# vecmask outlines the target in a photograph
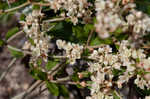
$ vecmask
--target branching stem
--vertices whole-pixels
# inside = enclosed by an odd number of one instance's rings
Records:
[[[33,5],[46,6],[50,6],[50,3],[42,3],[36,2],[32,2],[29,0],[28,1],[16,7],[4,10],[0,10],[0,14],[7,13],[20,9],[27,6],[31,4]]]
[[[24,7],[30,4],[29,0],[28,2],[23,3],[23,4],[16,7],[5,10],[0,11],[0,14],[5,13],[11,12]]]
[[[18,32],[14,35],[10,37],[7,41],[7,43],[8,43],[18,36],[22,34],[23,32],[24,31],[20,31]]]

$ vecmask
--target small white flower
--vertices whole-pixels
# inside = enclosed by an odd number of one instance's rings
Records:
[[[91,94],[96,93],[99,91],[100,87],[98,83],[97,82],[93,82],[91,86],[92,87],[91,90]]]
[[[135,60],[136,59],[138,58],[136,50],[133,50],[132,52],[132,56]]]
[[[150,99],[150,96],[146,96],[145,99]]]
[[[111,66],[114,67],[116,69],[120,70],[121,63],[115,63]]]
[[[142,80],[142,76],[141,78],[138,74],[137,77],[134,82],[136,85],[142,89],[144,89],[145,84],[146,86],[146,82],[143,78]]]
[[[65,45],[66,42],[59,39],[59,40],[56,41],[56,45],[58,46],[58,49],[62,49]]]
[[[140,58],[141,59],[146,57],[147,56],[143,53],[144,51],[145,50],[140,49],[138,50],[137,51],[138,58]]]

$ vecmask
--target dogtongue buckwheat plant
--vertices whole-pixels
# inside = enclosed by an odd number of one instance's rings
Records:
[[[150,8],[148,0],[72,0],[31,0],[15,1],[9,4],[9,0],[4,0],[0,4],[4,8],[0,10],[0,18],[5,19],[4,17],[10,14],[20,17],[17,27],[9,30],[4,38],[0,38],[0,46],[2,47],[6,46],[9,50],[14,58],[10,66],[14,63],[17,58],[21,58],[29,60],[27,63],[29,72],[35,80],[35,83],[23,92],[13,97],[12,99],[23,99],[23,97],[27,97],[37,88],[46,87],[51,93],[59,98],[62,96],[62,99],[145,99],[149,99],[150,95],[150,46],[150,16]],[[11,41],[19,35],[23,35],[21,41],[23,43],[22,47],[15,47],[11,45],[10,41]],[[4,77],[5,76],[0,76],[0,82]],[[40,93],[44,92],[45,90],[40,89]],[[82,96],[80,97],[76,97],[78,93]],[[2,75],[6,73],[5,71]]]
[[[33,10],[33,12],[26,17],[26,21],[21,21],[21,22],[23,25],[23,30],[26,34],[28,38],[32,40],[33,41],[26,41],[23,47],[24,50],[30,50],[32,52],[31,63],[34,63],[32,64],[37,65],[36,62],[39,57],[43,57],[41,58],[46,62],[47,62],[48,52],[49,45],[48,44],[50,40],[50,37],[44,34],[44,31],[41,31],[40,18],[44,17],[43,16],[43,14],[39,11],[41,10]]]

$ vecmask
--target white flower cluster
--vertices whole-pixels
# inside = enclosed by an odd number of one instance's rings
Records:
[[[70,64],[74,64],[76,61],[76,59],[80,59],[81,57],[82,52],[83,50],[83,46],[78,45],[80,44],[69,43],[71,42],[67,43],[66,42],[61,40],[57,40],[56,43],[58,47],[58,49],[63,49],[67,52],[66,53],[65,52],[66,56],[69,60]]]
[[[113,99],[115,98],[111,95],[106,95],[99,91],[100,92],[98,92],[94,94],[90,97],[91,96],[86,97],[86,99]]]
[[[105,38],[109,37],[109,32],[114,32],[122,23],[121,19],[120,18],[118,13],[117,15],[118,8],[116,8],[115,3],[110,0],[96,0],[95,3],[95,5],[97,13],[96,15],[97,23],[95,24],[96,30],[101,38]]]
[[[150,99],[150,96],[146,96],[145,99]]]
[[[134,34],[134,38],[136,39],[143,36],[144,35],[148,32],[150,32],[150,17],[147,17],[149,16],[145,14],[140,11],[135,10],[136,5],[133,3],[128,3],[124,5],[117,5],[117,3],[118,1],[115,2],[114,0],[96,0],[95,3],[97,13],[96,14],[97,23],[95,24],[96,30],[101,38],[106,38],[110,36],[110,33],[114,32],[119,28],[121,28],[125,33],[125,31],[129,32],[129,31]],[[129,0],[125,0],[127,1]],[[128,13],[130,14],[127,14]]]
[[[50,39],[51,38],[43,33],[45,32],[41,32],[40,28],[40,24],[39,20],[42,16],[42,12],[41,14],[39,10],[34,10],[33,12],[26,17],[26,21],[20,22],[23,23],[24,26],[23,29],[27,36],[32,41],[26,41],[23,47],[23,49],[29,49],[33,52],[33,56],[36,58],[39,58],[37,57],[42,56],[45,61],[47,61],[48,45]]]
[[[129,12],[131,13],[127,16],[126,15],[127,24],[128,26],[133,27],[133,32],[135,35],[134,34],[135,38],[136,39],[143,36],[144,35],[148,32],[150,32],[150,17],[149,16],[145,14],[140,11],[137,11],[133,9]]]
[[[150,88],[150,73],[149,75],[150,69],[150,58],[146,58],[146,55],[144,54],[142,49],[136,50],[132,48],[128,48],[129,46],[128,41],[123,41],[119,44],[119,48],[117,53],[112,52],[112,48],[111,48],[107,45],[99,48],[98,50],[94,50],[92,54],[88,57],[91,59],[96,60],[92,62],[88,62],[89,66],[89,70],[93,75],[92,74],[91,79],[93,82],[91,88],[91,96],[94,97],[92,96],[96,97],[94,99],[102,99],[100,98],[96,98],[100,90],[104,95],[111,95],[109,92],[112,88],[113,87],[117,85],[118,88],[122,88],[122,86],[123,84],[128,82],[130,78],[137,76],[137,77],[135,80],[135,84],[142,89],[144,89],[144,87]],[[117,74],[115,73],[117,70]],[[94,98],[90,98],[92,99]]]
[[[92,5],[88,2],[86,1],[88,0],[47,0],[45,1],[49,1],[51,5],[50,7],[56,11],[62,9],[62,10],[66,10],[67,11],[66,16],[71,18],[71,20],[74,24],[78,23],[78,18],[81,18],[85,21],[89,20],[91,13],[91,12],[88,8]]]

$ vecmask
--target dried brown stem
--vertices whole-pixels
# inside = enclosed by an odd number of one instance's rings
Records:
[[[44,3],[36,2],[32,2],[33,5],[46,6],[50,6],[52,4],[48,3]]]
[[[90,42],[92,36],[94,32],[94,30],[91,30],[90,34],[89,34],[86,46],[88,46]]]
[[[48,22],[48,23],[55,22],[62,21],[68,18],[66,17],[60,17],[62,18],[57,18],[45,20],[44,19],[43,23]]]
[[[16,7],[4,10],[0,10],[0,14],[7,13],[14,11],[27,6],[31,4],[32,5],[46,6],[50,6],[50,3],[42,3],[36,2],[32,2],[29,0],[28,1]]]
[[[7,43],[8,43],[18,36],[22,34],[23,32],[24,31],[20,31],[18,32],[14,35],[10,37],[7,41]]]
[[[5,13],[11,12],[24,7],[30,4],[30,2],[27,2],[23,3],[23,4],[16,7],[5,10],[0,10],[0,14]]]
[[[19,52],[21,52],[25,55],[28,54],[32,55],[32,52],[27,51],[20,49],[14,47],[10,45],[7,45],[7,48],[9,48]]]

